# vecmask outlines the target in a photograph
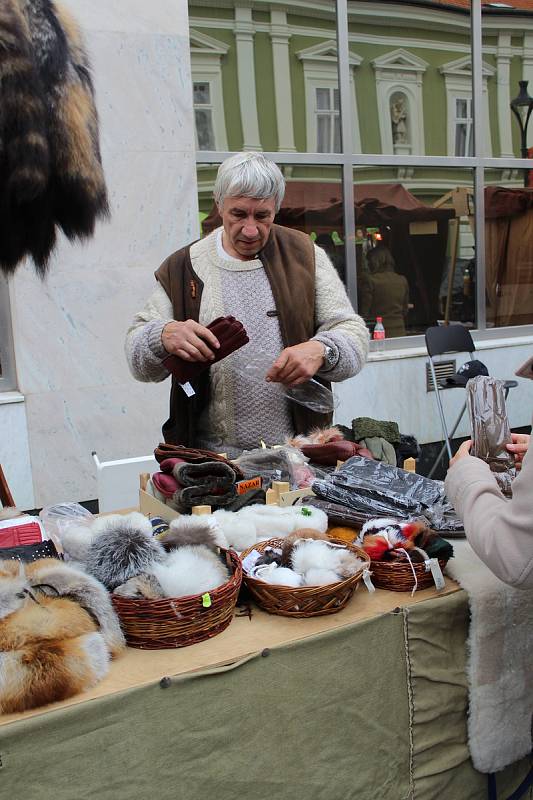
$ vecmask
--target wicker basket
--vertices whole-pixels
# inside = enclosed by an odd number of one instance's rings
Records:
[[[380,561],[373,560],[371,563],[372,581],[375,587],[395,591],[402,592],[407,591],[411,592],[415,586],[415,580],[413,574],[413,570],[408,562]],[[431,571],[426,571],[424,563],[418,562],[413,564],[417,582],[417,590],[429,588],[434,586],[433,577]],[[447,560],[438,560],[442,571],[446,565]]]
[[[209,592],[210,605],[206,607],[203,602],[204,594],[178,598],[166,598],[154,600],[126,598],[112,594],[111,597],[114,608],[118,615],[128,646],[144,649],[159,649],[183,647],[208,639],[222,632],[232,620],[242,579],[242,565],[239,557],[234,551],[225,551],[226,562],[232,574],[228,582]]]
[[[333,614],[341,610],[349,601],[363,575],[363,568],[357,574],[343,581],[325,586],[296,588],[277,585],[272,585],[243,573],[243,580],[257,604],[266,611],[270,613],[289,617],[302,618]],[[266,541],[258,543],[241,553],[242,560],[254,549],[262,553],[267,547],[281,547],[284,540],[276,537]],[[336,539],[330,539],[331,542],[342,545],[354,553],[369,566],[371,558],[360,548]]]

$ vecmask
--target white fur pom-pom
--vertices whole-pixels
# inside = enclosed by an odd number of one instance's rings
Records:
[[[283,567],[279,567],[274,563],[261,567],[259,567],[253,576],[269,584],[287,586],[294,588],[299,588],[302,584],[302,577],[289,568]]]
[[[318,568],[311,568],[304,574],[304,584],[307,586],[321,586],[336,583],[342,580],[338,574],[333,570]]]
[[[305,539],[296,542],[291,554],[291,559],[292,568],[297,572],[303,575],[309,570],[314,568],[325,569],[334,571],[338,560],[334,551],[326,541]]]
[[[150,572],[158,581],[166,597],[181,597],[201,594],[215,589],[227,582],[229,578],[229,571],[215,554],[203,545],[187,545],[171,552],[162,563],[154,563]]]
[[[74,561],[82,563],[86,561],[89,548],[93,540],[94,536],[91,526],[87,524],[74,523],[65,525],[63,529],[59,529],[57,534],[66,557],[70,561]]]

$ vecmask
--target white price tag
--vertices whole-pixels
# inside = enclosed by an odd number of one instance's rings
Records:
[[[242,564],[244,571],[248,574],[250,574],[260,556],[260,552],[254,549],[242,560]]]
[[[371,573],[368,569],[364,569],[363,574],[363,581],[369,593],[375,592],[375,588],[372,582],[371,577]]]
[[[436,589],[439,591],[445,587],[445,583],[441,568],[439,562],[435,557],[425,561],[425,566],[426,572],[431,571]]]
[[[189,381],[185,383],[180,385],[182,389],[187,396],[187,397],[191,397],[195,395],[195,391]]]

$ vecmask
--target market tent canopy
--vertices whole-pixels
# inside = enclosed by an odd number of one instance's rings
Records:
[[[286,183],[286,192],[280,209],[276,217],[276,223],[310,233],[314,232],[318,234],[336,229],[343,230],[343,220],[342,185],[338,183],[291,181]],[[453,208],[437,208],[423,204],[400,184],[384,183],[386,184],[354,184],[354,204],[356,224],[367,226],[391,225],[396,222],[445,221],[454,216]],[[221,219],[217,209],[214,205],[212,210],[202,223],[202,228],[204,235],[221,225]]]
[[[489,186],[485,188],[485,219],[495,219],[503,217],[513,217],[528,212],[533,206],[533,189],[523,188],[509,188],[497,186]]]
[[[485,189],[485,245],[487,316],[488,321],[497,327],[531,324],[533,320],[531,301],[533,294],[533,261],[532,254],[533,228],[533,190],[524,188],[510,189],[504,187],[490,186]]]

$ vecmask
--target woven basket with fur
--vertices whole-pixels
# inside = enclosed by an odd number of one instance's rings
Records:
[[[225,554],[226,563],[232,574],[226,583],[204,595],[198,595],[176,598],[165,598],[156,600],[127,598],[112,594],[111,597],[114,608],[118,615],[128,646],[144,649],[160,649],[184,647],[210,638],[222,632],[232,621],[242,578],[242,565],[239,557],[235,552],[228,550]]]
[[[382,561],[374,560],[371,562],[372,580],[375,587],[399,592],[407,591],[411,592],[415,586],[415,580],[411,566],[407,561]],[[419,562],[412,564],[416,575],[417,590],[429,588],[434,586],[434,581],[431,571],[426,571],[424,563]],[[443,572],[447,561],[439,559],[439,564]]]
[[[255,602],[267,612],[288,617],[305,618],[337,613],[348,603],[363,575],[364,567],[357,573],[351,577],[339,582],[322,586],[312,586],[295,588],[278,585],[273,585],[247,575],[243,573],[243,581],[248,588]],[[284,540],[276,537],[266,541],[258,543],[241,553],[242,560],[254,549],[262,553],[268,547],[281,547]],[[370,558],[361,548],[337,539],[329,539],[334,543],[342,545],[359,557],[368,568],[370,564]]]

